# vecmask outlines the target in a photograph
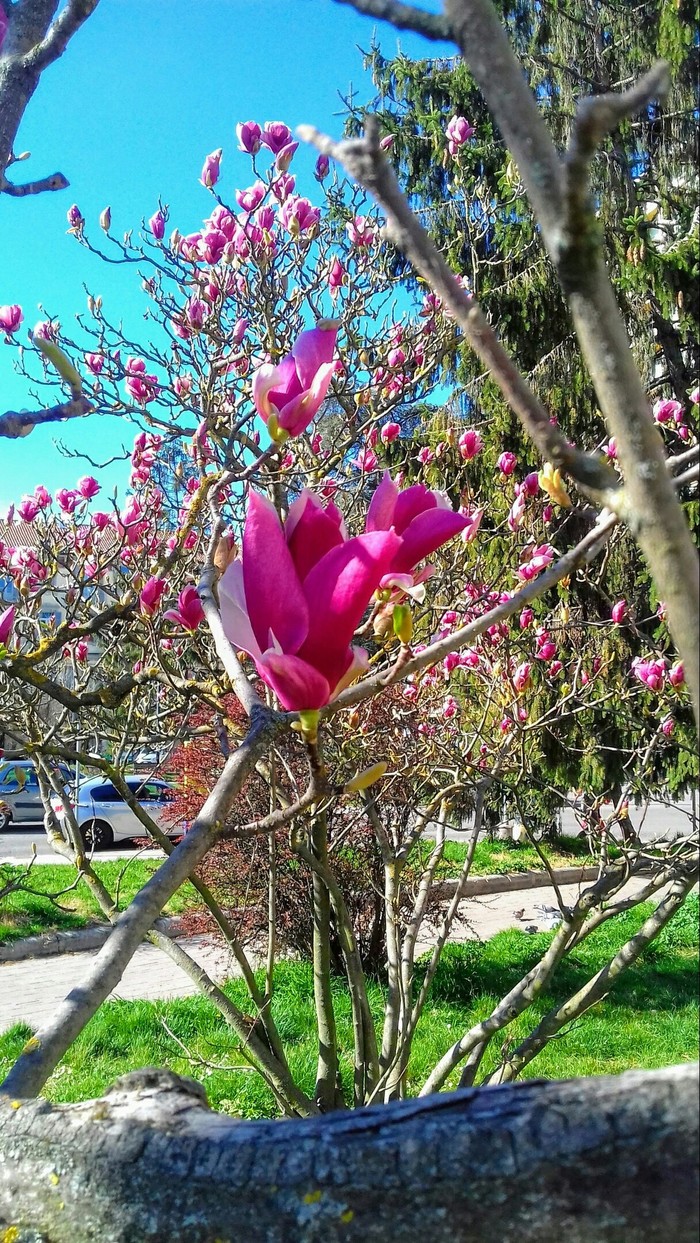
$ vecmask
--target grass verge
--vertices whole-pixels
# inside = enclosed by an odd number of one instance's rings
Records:
[[[44,1095],[52,1101],[73,1101],[98,1096],[121,1073],[148,1065],[164,1066],[202,1080],[213,1107],[246,1118],[275,1116],[274,1101],[263,1083],[244,1064],[231,1033],[213,1006],[202,996],[162,1002],[112,1002],[103,1006],[68,1052],[46,1086]],[[619,980],[610,996],[549,1045],[524,1072],[526,1077],[564,1078],[620,1072],[632,1068],[655,1068],[698,1057],[698,899],[693,896],[638,963]],[[481,1019],[539,958],[552,937],[548,934],[529,935],[513,930],[497,935],[487,942],[449,946],[444,954],[414,1046],[409,1075],[410,1091],[416,1093],[440,1055],[468,1028]],[[522,1038],[551,1006],[582,985],[634,933],[652,908],[646,904],[601,927],[562,965],[552,989],[494,1043],[483,1070],[495,1067],[505,1046]],[[306,962],[280,962],[272,1007],[295,1076],[306,1091],[312,1092],[316,1069],[312,971]],[[338,979],[333,986],[345,1086],[351,1083],[352,1026],[347,986]],[[23,1024],[0,1037],[0,1079],[19,1053],[30,1032]],[[230,981],[225,991],[248,1011],[251,1005],[241,981]],[[370,1002],[378,1023],[384,998],[380,984],[370,984]],[[172,1036],[184,1043],[193,1060],[189,1060]]]
[[[104,920],[84,880],[75,885],[76,872],[69,864],[34,865],[27,883],[27,889],[16,891],[0,900],[0,944],[6,944],[31,935],[82,928]],[[483,840],[477,846],[471,872],[473,876],[544,869],[542,861],[532,846],[503,842]],[[112,893],[119,891],[120,906],[125,906],[159,866],[160,860],[134,858],[127,860],[113,860],[94,863],[95,869]],[[584,838],[562,837],[546,849],[551,867],[585,865],[593,861]],[[466,842],[448,840],[445,844],[445,855],[436,880],[457,876],[467,850]],[[175,915],[202,905],[194,888],[185,884],[165,907],[165,913]],[[0,865],[0,888],[14,876],[20,876],[25,869],[11,865]],[[426,860],[432,843],[425,842]]]
[[[106,922],[84,879],[76,880],[76,871],[70,864],[42,864],[33,866],[26,882],[27,888],[8,893],[0,902],[0,943],[8,943],[30,936],[48,932],[83,928],[96,922]],[[161,863],[159,859],[128,858],[93,863],[95,870],[121,907],[125,906],[144,885]],[[165,908],[164,914],[177,915],[201,901],[191,885],[185,884],[173,897]],[[12,865],[0,865],[0,888],[15,876],[20,878],[26,870]]]

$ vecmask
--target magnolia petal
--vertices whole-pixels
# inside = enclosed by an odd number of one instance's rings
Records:
[[[353,647],[350,649],[351,659],[347,669],[336,685],[331,696],[331,701],[335,699],[340,693],[354,682],[359,677],[369,669],[369,658],[366,649],[359,647]]]
[[[304,660],[294,655],[279,654],[271,650],[262,654],[256,661],[257,670],[264,682],[274,691],[284,708],[289,711],[304,711],[324,707],[330,700],[330,687],[324,676]]]
[[[394,513],[393,526],[398,534],[403,535],[411,522],[426,511],[434,511],[437,507],[437,494],[431,491],[422,484],[417,484],[399,492]]]
[[[309,388],[294,396],[279,409],[279,425],[292,437],[300,435],[316,415],[327,393],[334,370],[334,364],[330,363],[319,367]],[[274,400],[274,392],[270,400]]]
[[[277,512],[271,502],[251,489],[242,543],[243,580],[247,613],[259,647],[263,652],[268,648],[270,631],[274,631],[283,651],[296,654],[307,635],[309,622],[306,599],[301,587]]]
[[[402,547],[392,564],[392,570],[403,572],[409,571],[425,558],[429,556],[468,525],[468,520],[462,515],[451,510],[435,507],[414,517],[402,536]]]
[[[248,653],[256,659],[261,655],[261,649],[255,637],[246,606],[243,576],[242,561],[238,558],[229,565],[219,581],[218,588],[221,618],[226,636],[234,647]]]
[[[265,420],[269,419],[273,411],[269,398],[269,394],[282,379],[279,367],[272,364],[263,364],[254,372],[252,380],[252,397],[257,411]]]
[[[365,527],[367,532],[379,530],[389,530],[393,523],[394,511],[399,491],[398,487],[393,481],[388,471],[385,471],[381,482],[373,494],[368,509]]]
[[[347,653],[352,637],[381,578],[389,569],[401,546],[400,539],[392,532],[378,531],[353,538],[334,548],[318,561],[306,577],[303,587],[308,606],[309,632],[299,654],[323,672],[331,686],[335,686],[347,670]]]
[[[338,328],[336,321],[321,321],[325,326],[318,325],[313,329],[301,333],[291,351],[301,388],[307,390],[311,388],[316,375],[323,364],[333,364]]]
[[[318,505],[308,501],[288,540],[288,545],[299,580],[303,583],[307,575],[316,563],[333,548],[344,543],[343,537],[334,518]]]

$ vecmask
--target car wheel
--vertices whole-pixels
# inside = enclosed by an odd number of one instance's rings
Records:
[[[3,832],[10,828],[12,821],[12,816],[10,810],[6,806],[0,805],[0,832]]]
[[[82,828],[83,837],[87,848],[97,850],[107,849],[113,844],[114,838],[113,832],[111,827],[107,822],[100,820],[93,820],[86,822]]]

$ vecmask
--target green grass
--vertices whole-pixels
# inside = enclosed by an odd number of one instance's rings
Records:
[[[28,890],[17,890],[0,899],[0,943],[8,943],[29,936],[53,931],[82,928],[97,922],[106,922],[85,881],[81,878],[75,888],[70,888],[76,880],[76,870],[69,864],[43,864],[33,866],[27,881]],[[113,896],[119,893],[120,906],[125,905],[148,880],[160,864],[159,860],[134,858],[127,860],[113,860],[94,863],[94,868]],[[190,884],[185,884],[173,897],[165,908],[165,914],[178,914],[200,902],[198,896]],[[0,887],[14,876],[22,876],[26,869],[3,864],[0,868]]]
[[[270,1093],[254,1073],[240,1069],[241,1059],[229,1029],[210,1003],[200,996],[164,1002],[110,1002],[93,1018],[49,1080],[44,1093],[52,1101],[74,1101],[99,1095],[118,1075],[142,1066],[159,1065],[202,1079],[213,1107],[249,1118],[273,1116],[276,1112]],[[698,900],[693,897],[635,966],[620,979],[610,996],[540,1054],[526,1070],[525,1075],[551,1078],[613,1073],[632,1068],[654,1068],[698,1057]],[[551,938],[549,934],[531,935],[509,930],[485,942],[447,947],[417,1036],[410,1067],[410,1091],[416,1092],[441,1054],[471,1025],[480,1019],[537,960]],[[288,1052],[292,1072],[305,1090],[312,1092],[316,1065],[312,976],[309,964],[291,961],[279,963],[273,1011]],[[603,926],[562,966],[551,992],[507,1030],[492,1048],[485,1070],[495,1066],[504,1042],[522,1038],[556,999],[562,999],[592,975],[641,924],[651,908],[643,906]],[[334,993],[345,1086],[351,1083],[352,1028],[347,987],[337,980]],[[18,1026],[0,1038],[0,1077],[17,1056],[30,1033],[26,1026]],[[211,1070],[191,1064],[166,1031],[164,1024],[197,1056],[215,1065]],[[240,980],[226,984],[226,992],[249,1012],[251,1006]],[[374,982],[370,987],[370,1000],[377,1023],[381,1015],[382,989]]]
[[[519,844],[508,841],[492,841],[485,838],[477,844],[470,874],[474,876],[534,870],[544,870],[544,864],[534,847],[528,844]],[[563,835],[542,848],[551,867],[585,866],[595,862],[589,852],[586,838]],[[440,876],[454,876],[458,874],[468,849],[468,833],[463,841],[450,840],[445,843],[444,860]]]
[[[48,864],[33,867],[29,880],[29,892],[18,891],[0,900],[0,944],[13,942],[24,937],[62,930],[78,929],[103,920],[97,904],[84,881],[80,881],[75,889],[70,889],[75,880],[75,871],[69,864]],[[471,875],[499,874],[544,868],[541,860],[532,846],[484,840],[477,845]],[[159,861],[135,858],[130,860],[114,860],[94,863],[95,869],[112,893],[120,886],[121,905],[125,905],[146,882],[159,865]],[[591,863],[585,839],[563,837],[546,850],[552,867]],[[445,843],[445,856],[437,879],[445,879],[458,874],[467,850],[467,842],[449,841]],[[166,907],[166,914],[177,914],[200,905],[197,895],[190,885],[184,885]],[[23,868],[0,864],[0,885],[23,872]],[[427,858],[431,843],[426,842],[424,846]],[[54,903],[48,895],[60,895]]]

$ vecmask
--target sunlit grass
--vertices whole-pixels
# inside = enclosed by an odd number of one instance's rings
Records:
[[[275,1116],[273,1097],[256,1074],[246,1069],[235,1039],[219,1014],[207,1000],[198,996],[164,1002],[112,1002],[102,1007],[66,1055],[46,1086],[45,1095],[53,1101],[72,1101],[97,1096],[122,1073],[142,1066],[165,1066],[203,1081],[212,1106],[247,1118]],[[613,1073],[632,1068],[654,1068],[698,1057],[698,899],[692,898],[636,965],[617,982],[611,995],[547,1048],[527,1068],[524,1075],[557,1078]],[[414,1046],[409,1075],[410,1092],[417,1092],[440,1055],[466,1030],[485,1016],[502,995],[536,962],[552,937],[507,930],[485,943],[473,942],[447,947]],[[603,926],[561,967],[551,991],[495,1041],[483,1069],[490,1070],[499,1060],[504,1044],[521,1040],[551,1006],[581,986],[638,927],[652,908],[645,905]],[[316,1067],[312,973],[308,963],[289,961],[279,963],[272,1007],[296,1079],[307,1092],[313,1091]],[[336,980],[334,992],[345,1091],[351,1085],[352,1031],[349,996],[344,981]],[[0,1072],[5,1073],[31,1032],[25,1025],[0,1036]],[[226,984],[226,992],[249,1013],[252,1005],[240,980]],[[379,983],[370,984],[370,1003],[379,1023],[383,993]],[[166,1029],[166,1025],[191,1053],[210,1065],[192,1064]]]

